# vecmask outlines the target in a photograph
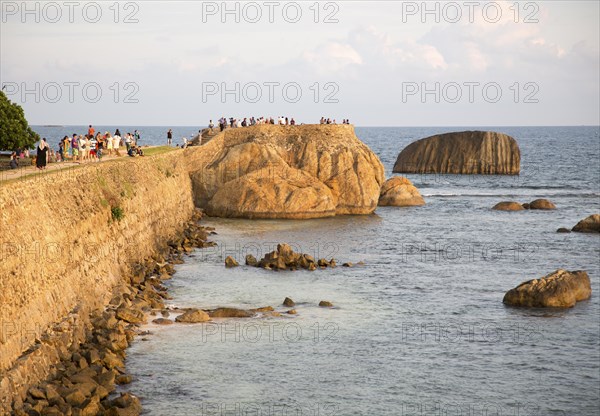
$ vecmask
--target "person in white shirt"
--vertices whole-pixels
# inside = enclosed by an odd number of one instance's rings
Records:
[[[81,135],[79,141],[79,147],[81,155],[81,160],[84,162],[88,160],[89,156],[89,151],[90,143],[87,136]]]
[[[128,153],[131,147],[132,139],[132,138],[130,133],[127,133],[125,138],[126,150]]]
[[[121,137],[118,135],[114,135],[113,138],[113,149],[115,152],[116,156],[121,156],[119,150],[119,149],[121,142]]]

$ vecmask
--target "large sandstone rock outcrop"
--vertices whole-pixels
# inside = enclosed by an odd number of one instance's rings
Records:
[[[344,125],[318,125],[294,126],[260,125],[246,128],[228,129],[212,138],[208,144],[186,150],[186,162],[191,172],[195,203],[212,216],[254,218],[312,218],[346,214],[369,214],[375,210],[384,178],[383,166],[377,156],[355,136],[353,127]]]
[[[381,188],[378,206],[420,206],[425,204],[425,202],[418,190],[412,183],[411,181],[404,177],[392,177],[385,182]]]
[[[571,230],[575,232],[594,233],[600,233],[600,214],[594,214],[578,222]]]
[[[407,146],[399,155],[393,169],[393,173],[427,173],[450,174],[498,174],[517,175],[520,171],[520,151],[515,139],[502,133],[478,131],[466,131],[441,134],[425,138],[414,142]]]
[[[579,301],[591,298],[591,286],[588,274],[584,271],[574,271],[570,272],[565,270],[560,269],[539,279],[535,279],[522,283],[518,286],[508,291],[505,295],[503,301],[506,304],[514,306],[537,307],[553,307],[568,308],[572,307]]]

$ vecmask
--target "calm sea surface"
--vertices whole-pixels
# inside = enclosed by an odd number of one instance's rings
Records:
[[[600,410],[600,236],[556,233],[557,227],[572,227],[581,219],[600,210],[600,140],[598,127],[485,127],[515,136],[522,152],[520,177],[435,175],[408,175],[426,199],[427,206],[411,208],[379,207],[374,215],[300,221],[262,221],[207,219],[204,224],[216,227],[218,247],[196,251],[168,283],[174,306],[207,308],[221,306],[249,308],[271,305],[284,312],[281,303],[287,295],[296,301],[297,316],[221,321],[204,325],[147,326],[153,334],[129,348],[127,366],[136,381],[126,387],[142,398],[145,415],[597,415]],[[544,275],[558,268],[587,270],[592,282],[593,298],[569,310],[541,310],[506,308],[502,303],[503,293],[523,281]],[[344,262],[365,261],[365,266],[314,271],[274,272],[245,267],[225,269],[222,260],[230,254],[242,263],[246,253],[262,256],[280,242],[289,242],[299,251]],[[382,159],[389,177],[398,152],[414,140],[437,133],[470,128],[356,128],[357,135]],[[558,205],[555,211],[496,212],[489,208],[503,200],[529,201],[546,197]],[[120,132],[142,130],[142,144],[163,144],[168,127],[122,127]],[[35,128],[54,145],[62,135],[85,131],[84,126],[59,128]],[[176,138],[190,137],[197,127],[173,128]],[[317,307],[319,300],[330,300],[336,307],[331,310]],[[114,127],[96,128],[114,132]]]

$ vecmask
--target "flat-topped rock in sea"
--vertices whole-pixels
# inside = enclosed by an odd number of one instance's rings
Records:
[[[228,129],[216,135],[205,145],[187,149],[184,157],[191,175],[196,206],[204,209],[208,215],[222,217],[259,218],[285,218],[298,219],[324,217],[347,214],[370,214],[376,209],[381,186],[384,181],[384,169],[378,157],[356,137],[353,126],[347,125],[310,125],[296,126],[258,125],[250,127]]]
[[[588,274],[584,271],[568,271],[559,269],[543,277],[524,282],[506,293],[503,300],[504,303],[512,306],[569,308],[574,306],[577,302],[591,298],[591,286]]]
[[[411,181],[404,177],[392,177],[385,182],[381,188],[378,206],[395,206],[399,207],[412,206],[420,206],[425,204],[425,202],[418,190],[412,183]]]
[[[415,141],[402,150],[398,157],[393,169],[393,173],[426,173],[449,174],[493,174],[518,175],[520,171],[520,150],[515,139],[502,133],[486,131],[463,131],[440,134]]]

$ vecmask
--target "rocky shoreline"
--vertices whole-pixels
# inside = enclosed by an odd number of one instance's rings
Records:
[[[296,315],[296,309],[278,311],[270,306],[247,310],[228,308],[205,310],[195,308],[179,309],[174,320],[164,302],[170,298],[164,283],[174,274],[174,266],[195,249],[216,245],[207,240],[213,228],[200,226],[202,211],[193,208],[193,203],[223,217],[262,218],[312,218],[322,216],[372,213],[377,206],[417,206],[425,203],[417,189],[405,178],[392,178],[385,182],[383,167],[378,158],[355,137],[353,129],[304,127],[299,137],[281,127],[264,127],[231,132],[212,141],[204,149],[186,149],[182,160],[179,155],[168,155],[156,162],[130,166],[81,170],[81,176],[94,185],[72,201],[82,211],[103,207],[92,221],[73,220],[68,224],[76,229],[78,237],[41,230],[55,239],[46,242],[45,249],[61,243],[72,252],[82,251],[78,269],[67,270],[57,262],[48,261],[39,269],[21,270],[20,250],[29,248],[32,236],[18,228],[7,228],[14,241],[15,255],[2,265],[13,277],[7,286],[15,291],[0,291],[10,302],[4,312],[13,324],[34,322],[42,315],[39,338],[22,349],[23,337],[0,336],[1,355],[11,372],[0,383],[0,406],[0,413],[6,404],[14,415],[138,415],[141,411],[141,401],[130,393],[116,393],[117,385],[128,385],[132,380],[125,367],[126,350],[148,321],[161,325],[207,322],[213,318],[250,318],[258,315],[269,316]],[[519,285],[505,303],[539,307],[556,306],[556,301],[545,301],[557,292],[562,296],[559,305],[574,306],[570,298],[563,302],[563,292],[573,291],[572,279],[558,271],[561,278],[542,278]],[[270,270],[313,270],[337,267],[339,262],[294,252],[289,244],[278,244],[277,250],[266,254],[262,259],[246,256],[245,265]],[[12,210],[14,218],[22,218],[37,207],[37,200],[55,200],[61,195],[38,194],[25,205],[7,196],[3,208]],[[491,209],[512,211],[557,209],[551,201],[540,199],[524,204],[509,201],[501,202]],[[572,231],[599,232],[600,215],[595,214],[579,222]],[[58,223],[64,218],[71,218],[69,204],[65,203],[60,213],[55,207],[44,212],[48,223]],[[84,248],[107,252],[116,256],[99,256],[90,263]],[[117,208],[128,215],[119,219],[113,218],[112,211]],[[234,258],[226,257],[225,267],[239,266]],[[295,302],[287,297],[282,306],[293,309]],[[575,301],[588,299],[588,284],[583,296],[575,296]],[[334,303],[323,300],[317,306],[332,308]],[[4,221],[3,227],[12,227],[18,221]],[[263,189],[279,191],[264,194]],[[325,208],[320,205],[324,194]],[[356,266],[348,262],[343,267]]]
[[[90,327],[86,328],[85,341],[65,351],[61,358],[61,362],[52,369],[51,376],[44,381],[29,388],[25,400],[14,399],[12,415],[67,415],[80,416],[103,415],[112,416],[141,414],[140,400],[129,392],[115,394],[117,385],[125,385],[133,381],[125,367],[126,350],[136,336],[143,335],[138,325],[146,323],[149,317],[159,315],[168,316],[169,312],[165,307],[165,300],[170,299],[166,288],[162,283],[172,277],[175,264],[183,263],[183,255],[191,253],[194,249],[215,245],[207,241],[212,229],[199,225],[202,215],[201,210],[196,210],[180,236],[157,248],[156,253],[134,266],[128,284],[119,288],[103,312],[92,314]]]

